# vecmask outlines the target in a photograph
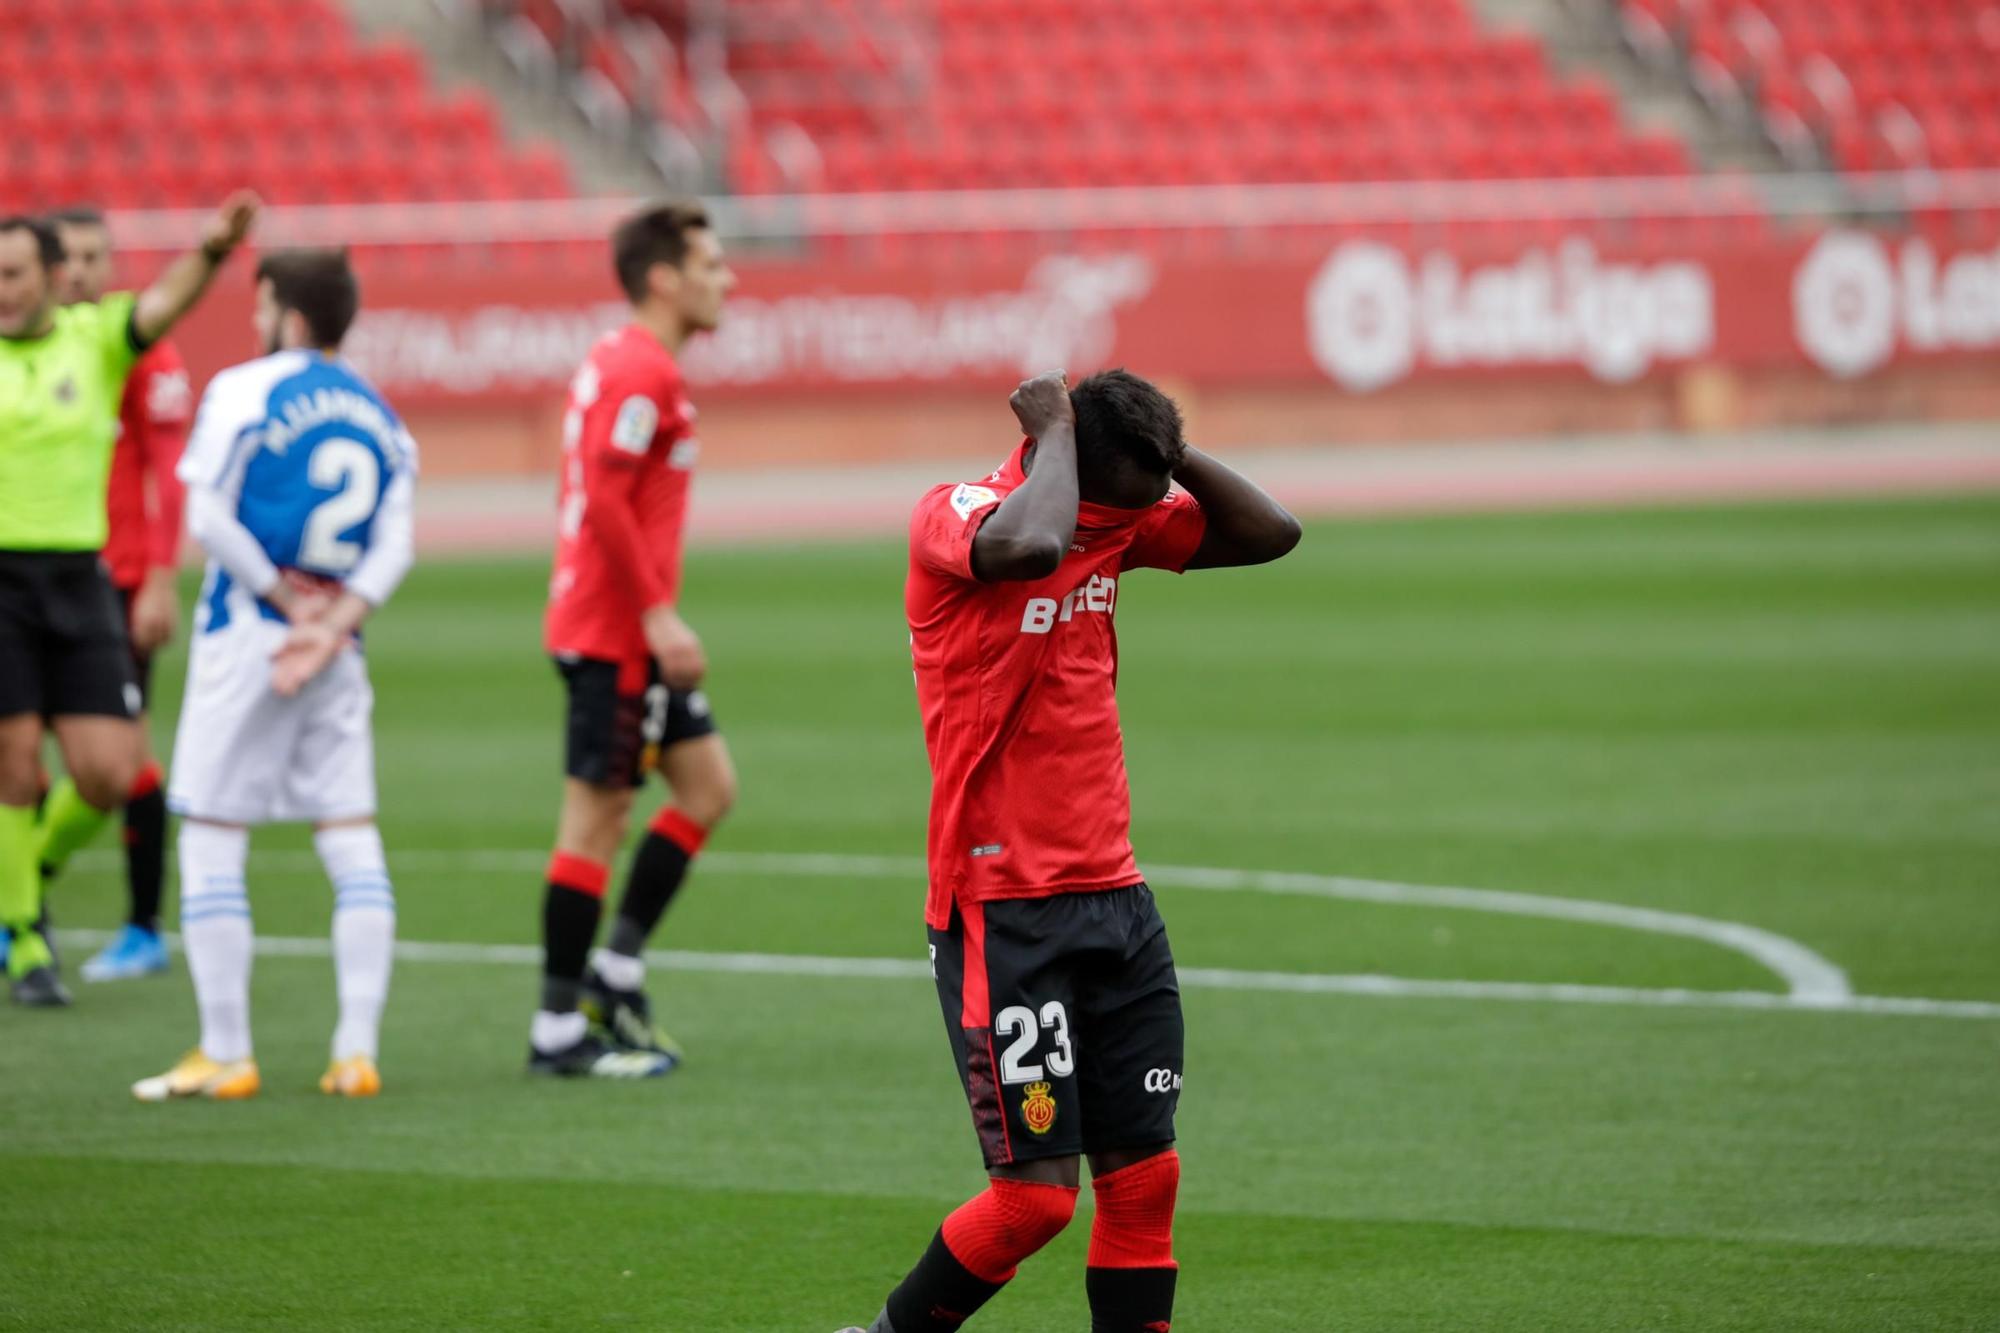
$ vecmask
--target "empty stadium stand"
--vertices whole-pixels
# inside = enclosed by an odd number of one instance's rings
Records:
[[[493,107],[483,94],[437,95],[430,89],[422,56],[405,45],[360,43],[339,5],[321,0],[9,0],[0,52],[0,113],[11,129],[0,149],[0,207],[40,207],[85,200],[122,208],[206,206],[237,185],[251,183],[276,204],[564,197],[571,190],[562,156],[545,147],[509,148],[498,135]]]
[[[1632,49],[1657,67],[1681,71],[1717,114],[1748,114],[1794,165],[1852,172],[1979,168],[2000,165],[2000,6],[1979,0],[1619,0],[1619,20]]]
[[[886,191],[1042,186],[1683,175],[1695,166],[1676,138],[1632,134],[1621,125],[1615,98],[1601,81],[1555,78],[1534,38],[1484,31],[1460,0],[1128,0],[1078,5],[1065,0],[747,0],[703,7],[671,0],[488,0],[497,22],[528,26],[604,90],[658,115],[720,119],[731,186],[746,193],[795,190]],[[702,95],[721,81],[733,95]]]

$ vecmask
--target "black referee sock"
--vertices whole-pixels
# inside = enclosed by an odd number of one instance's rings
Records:
[[[130,924],[157,933],[163,894],[166,822],[167,814],[164,792],[156,787],[151,792],[130,801],[125,808],[125,842],[130,894]]]
[[[656,832],[648,832],[635,853],[608,946],[611,952],[637,958],[686,878],[692,858],[681,846]]]
[[[919,1262],[889,1296],[884,1311],[895,1333],[953,1333],[1001,1289],[1001,1285],[984,1281],[966,1269],[948,1249],[940,1229]]]
[[[1177,1275],[1175,1268],[1091,1268],[1086,1269],[1086,1286],[1091,1315],[1091,1333],[1167,1333],[1171,1319]]]

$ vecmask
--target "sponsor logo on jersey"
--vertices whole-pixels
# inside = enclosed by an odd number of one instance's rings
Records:
[[[674,444],[669,452],[668,463],[670,468],[684,471],[691,470],[698,461],[701,450],[700,441],[693,439],[685,439]]]
[[[952,493],[950,500],[951,505],[962,521],[967,520],[978,510],[999,500],[998,493],[986,486],[967,484],[958,484]]]
[[[1182,1076],[1167,1068],[1157,1068],[1147,1071],[1143,1081],[1144,1090],[1149,1093],[1178,1092],[1182,1086]]]
[[[74,403],[79,395],[74,377],[66,374],[53,387],[53,397],[56,403],[63,406],[68,406]]]
[[[1026,1087],[1021,1109],[1024,1124],[1031,1133],[1041,1137],[1048,1134],[1052,1128],[1057,1114],[1057,1105],[1051,1094],[1051,1085],[1047,1082],[1034,1082]]]
[[[193,398],[191,385],[186,371],[171,371],[153,374],[147,387],[146,402],[146,414],[152,422],[165,424],[186,421],[191,414]]]
[[[1095,575],[1059,601],[1052,598],[1030,598],[1025,606],[1020,631],[1025,634],[1048,634],[1057,623],[1069,623],[1079,611],[1110,616],[1115,608],[1117,584],[1116,578],[1108,575]]]

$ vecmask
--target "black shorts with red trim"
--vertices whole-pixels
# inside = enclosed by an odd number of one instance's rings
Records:
[[[662,752],[677,744],[714,734],[716,726],[704,692],[673,690],[662,681],[657,663],[649,659],[618,662],[582,657],[554,659],[567,691],[565,772],[571,777],[599,786],[635,788],[643,784],[647,774],[657,769]]]
[[[1182,1078],[1185,1035],[1177,976],[1163,921],[1147,885],[1126,888],[959,905],[948,930],[929,930],[932,965],[948,1035],[987,1167],[1172,1142]]]

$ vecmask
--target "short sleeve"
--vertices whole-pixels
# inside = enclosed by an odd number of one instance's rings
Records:
[[[105,367],[116,383],[122,383],[146,348],[134,343],[133,319],[137,301],[135,293],[121,292],[106,295],[96,304],[97,316],[96,338]]]
[[[1174,490],[1153,507],[1122,558],[1121,569],[1158,568],[1177,573],[1183,572],[1199,547],[1205,534],[1206,518],[1199,504],[1188,492]]]
[[[972,545],[983,520],[1005,499],[1002,493],[986,485],[963,484],[943,484],[929,491],[918,504],[912,516],[910,538],[912,560],[915,565],[943,577],[972,580]]]

